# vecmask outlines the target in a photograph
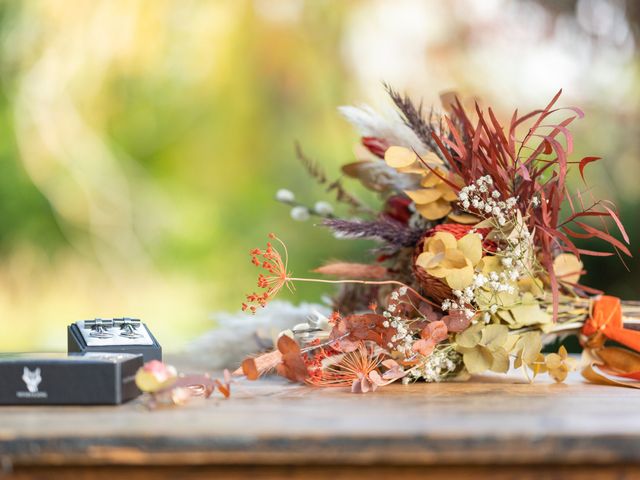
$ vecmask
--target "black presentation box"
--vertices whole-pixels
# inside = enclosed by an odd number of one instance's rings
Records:
[[[0,354],[0,405],[80,405],[119,404],[135,398],[141,393],[135,384],[135,374],[144,363],[141,355],[127,354],[88,353],[84,354],[22,353],[20,354]]]
[[[82,322],[77,322],[68,326],[68,353],[102,352],[142,354],[145,363],[154,360],[162,361],[162,347],[145,324],[141,323],[140,330],[144,335],[145,340],[148,340],[147,344],[136,344],[135,340],[118,339],[117,330],[112,338],[104,341],[97,340],[95,345],[88,345],[87,338],[83,333],[82,328]]]

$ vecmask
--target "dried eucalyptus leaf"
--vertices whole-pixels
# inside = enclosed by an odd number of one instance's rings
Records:
[[[470,327],[463,332],[456,335],[455,340],[457,345],[463,348],[472,348],[479,344],[481,340],[482,336],[481,330],[483,325],[477,324]]]
[[[504,348],[498,347],[490,350],[493,356],[493,361],[491,366],[491,370],[495,372],[501,373],[505,373],[509,370],[510,362],[508,353]]]
[[[469,373],[474,374],[490,370],[494,362],[494,354],[487,348],[479,345],[475,348],[463,349],[463,361]]]
[[[508,330],[507,326],[494,324],[485,327],[482,331],[481,340],[481,344],[490,347],[502,347],[507,340],[508,334]]]

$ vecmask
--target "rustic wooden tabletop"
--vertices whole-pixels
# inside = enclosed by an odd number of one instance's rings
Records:
[[[530,478],[586,475],[590,478],[631,478],[640,474],[640,390],[585,384],[578,374],[571,376],[567,384],[554,384],[543,378],[530,385],[516,374],[506,379],[479,377],[464,383],[393,385],[362,396],[336,389],[318,389],[293,385],[280,378],[266,378],[257,382],[234,384],[233,398],[201,400],[181,408],[148,411],[139,401],[116,407],[0,407],[0,459],[6,478],[101,478],[126,471],[129,478],[197,478],[214,473],[223,478],[242,478],[249,473],[255,478],[326,478],[328,470],[337,479],[365,473],[371,478],[386,478],[393,473],[410,478],[428,471],[433,477],[462,478],[490,476],[494,478]]]

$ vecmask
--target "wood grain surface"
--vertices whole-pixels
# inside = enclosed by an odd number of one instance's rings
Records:
[[[149,411],[138,401],[116,407],[0,407],[0,460],[3,471],[13,478],[65,478],[72,466],[78,477],[98,465],[103,473],[129,467],[131,480],[137,472],[154,473],[147,466],[167,466],[156,470],[157,478],[195,478],[200,474],[225,471],[228,478],[239,478],[240,470],[264,466],[262,478],[283,478],[278,469],[287,464],[291,479],[305,471],[305,478],[321,478],[312,473],[334,469],[333,477],[345,479],[335,472],[382,472],[392,465],[408,479],[428,468],[433,475],[444,468],[464,478],[472,467],[476,479],[500,466],[517,476],[505,478],[527,478],[525,472],[542,473],[538,466],[546,465],[550,472],[590,472],[590,478],[636,478],[640,464],[640,391],[588,384],[573,374],[567,384],[555,384],[541,379],[530,385],[516,374],[508,378],[480,377],[464,383],[393,385],[368,395],[356,395],[337,389],[318,389],[293,385],[280,378],[266,378],[257,382],[234,384],[233,398],[197,401],[186,407]],[[167,476],[172,468],[188,467],[181,475]],[[385,478],[371,473],[370,478]]]

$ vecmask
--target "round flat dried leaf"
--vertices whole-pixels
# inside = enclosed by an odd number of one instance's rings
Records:
[[[426,250],[433,252],[443,252],[447,249],[455,249],[457,246],[457,241],[454,235],[449,232],[437,232],[429,239]]]
[[[438,220],[446,216],[451,212],[452,208],[450,203],[442,199],[438,199],[437,201],[422,205],[417,205],[416,209],[420,214],[428,220]]]
[[[408,197],[412,200],[418,205],[426,204],[434,202],[440,198],[442,194],[439,190],[435,189],[420,189],[422,190],[405,191]]]
[[[440,165],[444,165],[444,163],[442,159],[438,157],[435,153],[431,152],[428,152],[420,157],[423,162],[428,164],[431,166]]]
[[[421,186],[426,187],[435,187],[444,181],[439,177],[442,176],[443,177],[446,175],[439,169],[435,169],[441,176],[437,175],[437,174],[429,170],[428,172],[421,181]]]
[[[555,258],[553,263],[554,271],[560,281],[571,283],[577,283],[579,280],[581,272],[583,269],[583,264],[574,254],[564,253],[559,255]]]
[[[450,213],[448,217],[451,220],[456,223],[468,225],[469,224],[477,224],[480,220],[479,218],[473,215],[466,213]]]
[[[417,159],[415,152],[407,148],[398,146],[391,146],[386,150],[385,155],[385,160],[388,165],[393,168],[400,168],[407,167],[413,164]]]
[[[446,276],[446,282],[452,289],[457,290],[462,290],[468,286],[473,282],[474,271],[473,267],[469,263],[466,267],[458,269],[449,269]]]
[[[457,247],[464,255],[468,259],[469,259],[474,266],[478,264],[482,257],[482,242],[479,235],[474,233],[470,233],[459,239],[457,243]]]
[[[441,262],[444,257],[444,253],[440,253],[422,252],[415,261],[416,265],[421,267],[427,270],[436,266],[440,262]]]

